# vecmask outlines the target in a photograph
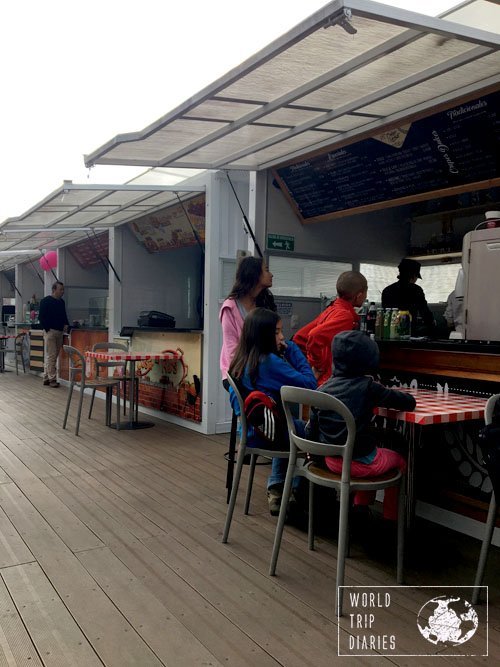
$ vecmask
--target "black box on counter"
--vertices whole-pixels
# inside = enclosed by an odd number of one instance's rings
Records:
[[[175,319],[173,316],[157,311],[152,310],[150,311],[141,311],[139,315],[138,322],[138,327],[147,327],[170,328],[175,328]]]

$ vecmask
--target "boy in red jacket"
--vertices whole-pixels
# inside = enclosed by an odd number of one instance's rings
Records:
[[[338,298],[314,320],[300,329],[293,337],[293,341],[297,344],[305,355],[315,374],[319,385],[325,382],[332,375],[332,341],[337,333],[358,328],[359,324],[359,317],[354,309],[362,305],[367,295],[367,279],[360,273],[353,270],[340,274],[336,286]]]

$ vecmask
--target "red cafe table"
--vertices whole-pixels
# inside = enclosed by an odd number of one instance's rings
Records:
[[[131,385],[129,393],[129,420],[124,424],[120,423],[120,430],[135,430],[153,427],[155,422],[140,420],[136,416],[136,407],[135,403],[136,389],[138,378],[136,375],[136,362],[141,361],[145,361],[158,362],[171,360],[171,353],[155,353],[151,354],[139,353],[131,353],[93,352],[89,351],[85,353],[87,358],[108,362],[118,361],[119,362],[130,362],[130,367]],[[111,424],[111,428],[116,428],[116,424]]]
[[[487,398],[454,393],[440,393],[436,391],[421,389],[401,388],[401,390],[413,395],[416,401],[416,410],[411,412],[400,412],[382,407],[378,407],[374,410],[376,415],[403,422],[405,427],[404,432],[408,444],[407,475],[407,526],[410,526],[413,521],[415,509],[415,457],[422,432],[422,428],[429,425],[455,423],[473,420],[483,420]]]

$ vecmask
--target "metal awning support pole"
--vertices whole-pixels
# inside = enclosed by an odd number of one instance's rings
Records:
[[[120,284],[121,280],[114,267],[108,255],[104,255],[107,263],[112,270],[114,275]],[[97,240],[97,235],[94,229],[92,229],[93,234],[95,239]],[[109,270],[105,267],[108,273],[109,275]],[[109,231],[108,234],[109,236]]]
[[[234,195],[241,211],[246,228],[252,239],[254,243],[255,248],[259,256],[259,257],[263,258],[263,254],[257,242],[255,235],[241,204],[229,175],[230,174],[226,171],[226,175]]]
[[[187,212],[183,202],[179,196],[180,195],[176,192],[176,196],[182,209],[190,227],[203,255],[205,254],[205,250],[200,238]]]
[[[22,301],[22,295],[16,285],[14,281],[10,281],[9,279],[9,283],[11,286],[19,296],[21,299]]]
[[[44,285],[44,281],[40,274],[38,272],[36,268],[36,267],[30,257],[29,261],[33,268],[33,269],[43,286]]]

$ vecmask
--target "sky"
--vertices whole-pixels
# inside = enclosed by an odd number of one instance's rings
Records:
[[[68,180],[78,183],[124,183],[142,170],[123,167],[97,166],[90,170],[85,168],[83,158],[118,134],[141,130],[165,114],[325,5],[327,0],[189,0],[87,0],[83,2],[67,0],[25,0],[1,4],[0,16],[0,224],[8,217],[21,215]],[[457,4],[458,0],[387,0],[386,4],[434,16]]]

